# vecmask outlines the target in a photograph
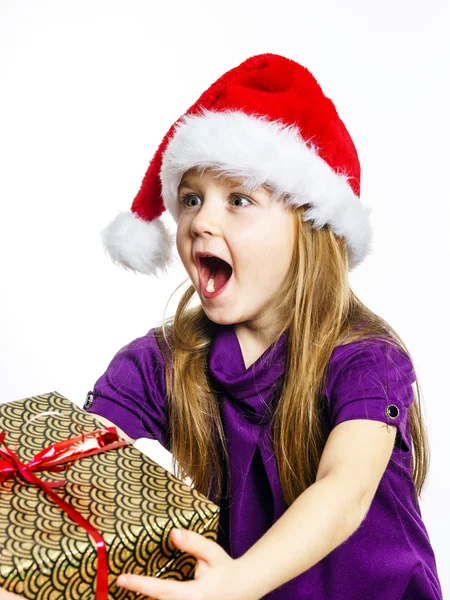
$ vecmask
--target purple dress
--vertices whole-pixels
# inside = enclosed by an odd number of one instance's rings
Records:
[[[398,430],[393,452],[366,517],[352,536],[308,570],[269,593],[263,598],[277,600],[443,600],[434,555],[419,507],[414,500],[412,479],[410,474],[412,457],[408,410],[413,400],[412,383],[416,380],[411,362],[405,355],[386,343],[372,340],[355,342],[335,348],[328,365],[323,414],[323,423],[327,434],[340,422],[351,419],[371,419],[397,425]],[[239,342],[232,325],[216,325],[209,360],[209,375],[212,386],[218,393],[230,460],[231,493],[229,498],[210,498],[221,507],[218,542],[233,558],[238,558],[250,548],[287,509],[282,494],[269,428],[271,408],[278,395],[286,364],[287,332],[246,370]],[[169,429],[166,413],[163,359],[151,329],[146,335],[135,340],[119,350],[87,396],[85,409],[108,418],[132,438],[146,437],[157,440],[170,452]]]

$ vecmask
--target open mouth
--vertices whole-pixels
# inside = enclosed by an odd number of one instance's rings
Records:
[[[231,266],[221,259],[211,256],[207,256],[203,257],[200,257],[200,277],[203,291],[206,297],[215,296],[225,285],[230,278],[233,270]]]

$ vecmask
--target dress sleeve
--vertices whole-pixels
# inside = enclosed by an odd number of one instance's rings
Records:
[[[84,405],[86,411],[105,417],[114,423],[133,439],[145,437],[159,441],[170,452],[170,438],[167,414],[164,364],[164,360],[154,335],[154,330],[150,330],[145,336],[136,339],[125,346],[116,353],[105,372],[96,382],[92,390],[88,392]]]
[[[330,360],[326,390],[331,428],[346,420],[359,419],[371,419],[397,426],[397,432],[395,445],[403,450],[411,451],[409,408],[414,400],[412,385],[416,379],[412,361],[405,352],[384,341],[374,340],[361,340],[336,348]]]

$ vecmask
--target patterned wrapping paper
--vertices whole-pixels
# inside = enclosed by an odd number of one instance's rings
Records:
[[[189,528],[216,542],[219,518],[219,507],[197,491],[184,483],[132,446],[126,446],[78,460],[64,473],[37,472],[38,477],[46,481],[66,480],[65,486],[57,489],[57,493],[76,509],[97,529],[106,542],[109,574],[109,599],[137,599],[145,596],[115,586],[115,580],[121,572],[182,580],[193,579],[196,558],[177,549],[168,539],[171,527]],[[0,483],[0,587],[29,599],[44,600],[90,600],[95,598],[97,554],[92,538],[46,495],[44,491],[18,478]],[[6,431],[6,443],[26,464],[39,451],[55,442],[80,435],[80,425],[84,433],[103,427],[102,423],[55,391],[50,393],[0,405],[0,431]],[[45,411],[56,411],[65,415],[45,415],[26,423],[31,417]]]

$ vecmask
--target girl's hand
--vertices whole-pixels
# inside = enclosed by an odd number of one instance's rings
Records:
[[[0,588],[0,600],[25,600],[21,597],[6,591]]]
[[[221,546],[197,533],[189,530],[177,530],[173,528],[170,533],[173,543],[181,550],[197,558],[194,580],[180,581],[128,574],[121,574],[117,580],[117,585],[148,596],[155,600],[257,600],[261,597],[250,589],[251,583],[247,574],[242,571],[238,560],[231,558]]]

